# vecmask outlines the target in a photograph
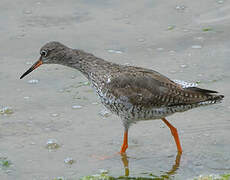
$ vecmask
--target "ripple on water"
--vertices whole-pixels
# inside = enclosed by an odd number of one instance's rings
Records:
[[[66,180],[66,178],[62,177],[56,177],[51,180]]]
[[[32,11],[30,10],[25,10],[24,9],[23,14],[29,15],[32,14]]]
[[[110,172],[108,170],[104,169],[99,169],[99,172],[102,174],[108,174]]]
[[[137,41],[140,42],[145,42],[145,38],[138,38]]]
[[[217,0],[218,5],[219,4],[223,4],[224,2],[224,0]]]
[[[46,148],[50,150],[57,149],[61,146],[60,145],[56,139],[48,139],[46,144]]]
[[[92,105],[98,105],[100,103],[96,102],[92,102]]]
[[[73,158],[69,157],[68,157],[64,159],[64,163],[67,164],[71,165],[75,162]]]
[[[158,50],[156,51],[163,51],[165,49],[160,47],[156,49]]]
[[[99,112],[100,117],[101,116],[104,117],[108,117],[112,115],[111,112],[107,111],[109,110],[103,109]]]
[[[0,114],[3,115],[8,115],[13,114],[13,109],[11,107],[7,106],[0,108]]]
[[[74,105],[73,104],[72,109],[81,109],[83,107],[80,105]]]
[[[32,79],[27,82],[30,84],[36,84],[40,81],[36,79]]]
[[[180,67],[183,68],[187,68],[189,66],[185,64],[181,64]]]
[[[192,48],[195,49],[201,49],[203,47],[200,45],[192,45]]]
[[[58,117],[60,115],[57,113],[52,113],[51,116],[54,117]]]
[[[175,8],[177,11],[182,12],[186,9],[186,6],[182,5],[177,5]]]
[[[27,100],[31,97],[28,96],[23,97],[25,100]]]
[[[196,41],[197,40],[203,41],[204,39],[204,37],[198,36],[200,37],[195,37]]]
[[[110,53],[122,54],[123,52],[120,50],[110,49],[106,50]]]

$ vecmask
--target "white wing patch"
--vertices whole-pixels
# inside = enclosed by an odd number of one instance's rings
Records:
[[[197,83],[191,83],[180,80],[174,80],[172,81],[182,86],[182,88],[195,87],[199,86],[198,85]]]

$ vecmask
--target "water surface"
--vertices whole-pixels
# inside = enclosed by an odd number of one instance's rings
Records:
[[[56,65],[44,65],[20,81],[19,76],[37,60],[40,47],[45,43],[52,40],[59,41],[71,47],[83,49],[100,57],[117,63],[135,65],[154,69],[171,78],[197,82],[204,88],[217,90],[225,95],[225,101],[221,104],[196,109],[168,117],[169,121],[178,128],[184,152],[181,157],[180,162],[176,161],[177,154],[175,145],[168,128],[160,121],[141,122],[131,127],[129,134],[129,148],[127,152],[129,164],[129,174],[133,177],[144,177],[150,174],[161,176],[167,174],[176,179],[187,179],[203,174],[221,174],[230,172],[230,120],[229,116],[230,110],[229,98],[230,94],[230,63],[229,59],[230,53],[230,19],[229,13],[230,5],[228,1],[164,1],[160,0],[128,1],[103,0],[91,1],[32,0],[28,1],[18,0],[14,1],[0,0],[0,48],[0,83],[0,108],[11,107],[14,114],[0,115],[0,157],[5,157],[12,163],[6,168],[0,167],[0,180],[28,179],[47,180],[60,176],[70,179],[77,179],[83,176],[95,174],[101,169],[108,170],[111,175],[117,177],[125,174],[122,157],[116,154],[120,148],[123,130],[120,120],[115,116],[103,117],[99,114],[103,108],[84,77],[76,70]],[[53,150],[46,149],[46,144],[49,139],[56,139],[60,147]],[[75,161],[71,166],[63,161],[70,156]],[[102,161],[100,157],[108,157]]]

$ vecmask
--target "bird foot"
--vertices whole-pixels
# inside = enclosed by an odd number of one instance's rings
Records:
[[[128,148],[128,144],[123,144],[121,148],[120,153],[121,155],[126,153],[126,149]]]

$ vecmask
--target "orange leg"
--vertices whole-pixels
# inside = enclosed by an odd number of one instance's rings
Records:
[[[128,148],[128,130],[125,130],[124,135],[123,144],[121,148],[120,153],[123,154],[125,153],[127,148]]]
[[[178,152],[182,153],[182,150],[178,134],[177,129],[173,126],[164,118],[162,118],[163,122],[169,127],[174,138],[175,142],[176,143]]]

